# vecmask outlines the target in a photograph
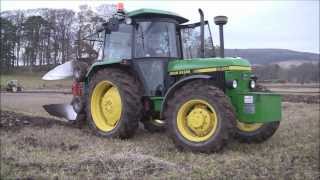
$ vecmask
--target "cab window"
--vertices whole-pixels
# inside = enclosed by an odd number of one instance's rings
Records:
[[[106,34],[105,36],[104,55],[104,59],[131,59],[132,57],[132,32],[133,30],[131,25],[124,24],[120,24],[119,26],[119,30],[115,32],[111,32],[110,34]]]
[[[185,25],[181,26],[181,40],[183,56],[184,59],[196,58],[200,58],[201,56],[201,48],[200,27],[200,23],[194,23],[196,24]],[[214,57],[214,49],[210,30],[208,22],[205,22],[204,31],[204,38],[205,52],[205,56],[206,58],[210,57]]]
[[[168,22],[155,22],[146,21],[142,22],[138,22],[135,27],[135,53],[134,51],[135,58],[154,57],[177,57],[178,55],[177,51],[176,32],[175,24]]]

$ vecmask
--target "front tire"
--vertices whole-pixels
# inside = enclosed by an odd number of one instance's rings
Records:
[[[114,137],[127,138],[132,137],[138,128],[138,124],[142,114],[141,93],[139,90],[140,83],[129,73],[120,69],[110,68],[97,71],[91,79],[89,87],[89,93],[87,109],[87,114],[89,125],[97,135],[105,137]]]
[[[237,128],[235,132],[235,139],[236,139],[241,142],[246,143],[260,143],[265,141],[272,137],[279,127],[281,121],[277,121],[268,123],[251,123],[251,124],[238,121],[237,122]],[[255,91],[260,92],[271,92],[267,87],[262,85],[258,84],[255,89]]]
[[[165,116],[169,135],[177,146],[180,149],[207,153],[220,151],[225,146],[228,141],[230,136],[232,136],[235,126],[235,116],[233,108],[229,100],[221,90],[209,83],[209,81],[199,80],[190,82],[177,90],[169,100],[165,112]]]
[[[273,122],[267,123],[255,123],[251,124],[243,123],[238,121],[237,124],[237,129],[235,135],[235,139],[239,140],[240,142],[249,143],[260,143],[265,141],[274,135],[274,134],[279,127],[280,123],[280,121]]]

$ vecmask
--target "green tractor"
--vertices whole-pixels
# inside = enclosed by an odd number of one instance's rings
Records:
[[[227,16],[216,16],[213,21],[220,27],[220,49],[216,56],[208,21],[204,20],[203,12],[199,8],[200,22],[192,24],[185,24],[189,20],[174,13],[160,10],[146,9],[141,9],[130,12],[126,12],[120,7],[116,13],[96,31],[103,39],[103,48],[102,57],[92,64],[74,60],[72,64],[74,83],[72,87],[74,98],[71,104],[59,105],[45,105],[44,107],[50,114],[76,121],[85,117],[93,131],[99,136],[108,137],[130,138],[134,135],[141,122],[149,132],[160,132],[165,130],[176,145],[181,149],[199,152],[216,152],[222,149],[231,138],[250,143],[265,141],[273,135],[279,126],[281,118],[281,99],[279,95],[268,92],[262,92],[256,86],[257,77],[252,73],[250,64],[247,60],[237,57],[224,57],[223,30],[223,25],[227,23]],[[62,78],[61,68],[57,67],[54,71],[47,74],[42,78],[52,80],[57,73]]]

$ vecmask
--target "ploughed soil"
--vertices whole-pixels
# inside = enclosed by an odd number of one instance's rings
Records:
[[[283,117],[280,127],[273,137],[263,143],[257,144],[245,144],[232,140],[220,153],[206,154],[179,151],[165,133],[148,133],[141,127],[133,138],[126,140],[101,138],[93,135],[86,124],[73,124],[55,119],[38,115],[28,114],[5,110],[1,111],[0,136],[1,143],[0,170],[0,179],[316,179],[320,179],[319,164],[319,104],[293,103],[283,102]]]
[[[86,149],[86,144],[93,142],[90,140],[80,143],[71,139],[67,140],[69,142],[61,141],[63,138],[63,132],[70,132],[75,131],[88,138],[93,138],[94,141],[103,140],[98,137],[94,136],[85,123],[73,123],[62,121],[56,119],[37,116],[32,116],[5,110],[1,112],[1,119],[0,123],[1,137],[2,142],[5,141],[2,145],[1,150],[1,178],[34,179],[46,179],[50,177],[54,179],[83,179],[82,173],[86,173],[85,177],[91,179],[91,178],[104,179],[134,179],[142,177],[155,177],[169,173],[180,173],[184,174],[187,170],[191,170],[191,166],[176,164],[150,155],[132,152],[128,148],[122,151],[118,151],[115,144],[115,149],[107,153],[100,149],[99,154],[92,154],[99,157],[92,157],[85,152],[83,157],[76,159],[76,163],[68,162],[64,158],[67,154],[76,153],[81,156],[80,152]],[[14,151],[20,151],[21,154],[12,154],[6,150],[14,148]],[[42,153],[50,156],[48,161],[37,156],[42,156]],[[53,136],[49,135],[39,135],[43,133],[55,134],[57,139]],[[9,146],[11,147],[6,146],[6,140],[12,141]],[[58,175],[51,171],[61,171],[63,173]],[[51,159],[52,154],[57,157],[56,160]],[[115,140],[119,143],[127,141]],[[55,163],[57,159],[60,163]],[[99,148],[97,144],[93,145]],[[46,171],[50,171],[48,175]]]
[[[319,93],[318,95],[304,95],[298,94],[300,95],[292,94],[283,94],[282,96],[282,100],[285,102],[290,102],[301,103],[299,102],[310,104],[320,104],[320,97]]]
[[[37,116],[30,116],[19,113],[17,113],[10,111],[2,111],[1,114],[0,126],[1,130],[6,131],[17,131],[24,127],[38,127],[49,128],[56,124],[60,125],[69,126],[72,124],[70,123],[61,121],[57,121],[56,119]]]

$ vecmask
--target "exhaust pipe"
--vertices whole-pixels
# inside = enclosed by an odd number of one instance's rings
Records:
[[[224,58],[224,41],[223,28],[223,24],[224,26],[227,22],[228,18],[225,16],[218,16],[214,17],[214,20],[215,24],[219,26],[219,31],[220,47],[220,57]]]
[[[200,16],[200,26],[201,24],[200,29],[200,35],[201,45],[200,49],[201,53],[201,58],[204,58],[205,56],[204,40],[204,17],[203,12],[200,8],[198,9]]]

